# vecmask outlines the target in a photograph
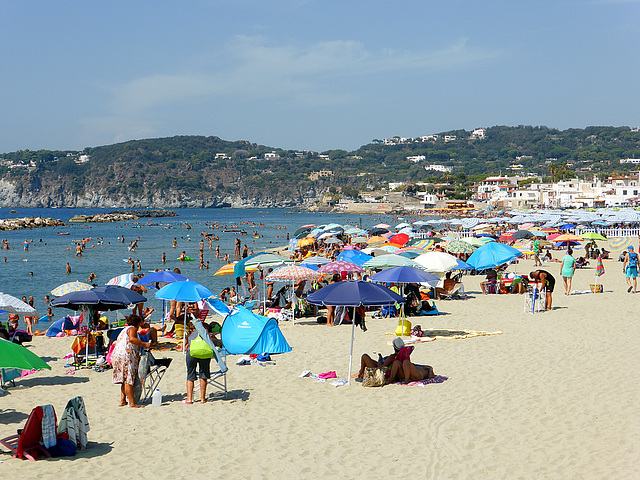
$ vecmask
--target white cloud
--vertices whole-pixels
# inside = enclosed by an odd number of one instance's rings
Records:
[[[360,76],[394,74],[411,71],[417,72],[457,68],[494,58],[498,53],[469,47],[467,39],[462,39],[444,49],[432,51],[397,51],[390,48],[375,52],[367,49],[364,44],[354,41],[326,41],[317,43],[305,48],[274,44],[262,37],[237,36],[221,52],[206,60],[198,59],[191,72],[156,74],[135,79],[123,85],[110,88],[113,98],[110,110],[115,115],[137,115],[149,109],[201,99],[230,98],[272,98],[305,105],[342,103],[348,100],[349,96],[344,89],[333,90],[325,82]]]

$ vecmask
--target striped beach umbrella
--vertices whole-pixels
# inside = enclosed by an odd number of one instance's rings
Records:
[[[597,277],[604,275],[605,271],[605,270],[601,256],[598,256],[596,264],[596,276],[599,276]]]
[[[133,277],[133,273],[128,273],[126,274],[120,275],[109,280],[105,285],[111,285],[120,286],[126,288],[131,288],[134,284]]]
[[[234,272],[234,268],[237,262],[227,264],[218,269],[214,274],[214,276],[226,275],[233,274]],[[258,268],[256,267],[245,267],[245,271],[248,273],[254,272],[258,270]]]
[[[612,250],[615,251],[619,251],[617,252],[627,249],[630,245],[631,247],[631,238],[627,237],[618,237],[609,240],[609,244]]]
[[[93,287],[91,285],[77,281],[72,282],[68,282],[57,287],[50,292],[54,296],[59,297],[68,293],[89,290]]]
[[[298,265],[288,265],[277,268],[266,277],[266,281],[288,281],[297,282],[303,280],[315,280],[321,278],[323,274],[306,267]]]

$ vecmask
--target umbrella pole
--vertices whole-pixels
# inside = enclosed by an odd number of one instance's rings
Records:
[[[297,298],[295,294],[294,280],[292,278],[292,296],[291,294],[292,302],[292,311],[293,315],[292,322],[292,326],[295,326],[295,309],[297,301]]]
[[[355,326],[355,322],[352,318],[352,328],[351,337],[350,356],[348,372],[347,385],[350,385],[352,368],[353,348],[354,340]]]
[[[183,340],[183,354],[187,355],[186,354],[186,348],[185,350],[186,344],[186,336],[187,332],[186,329],[187,315],[187,311],[186,306],[185,304],[184,321]]]

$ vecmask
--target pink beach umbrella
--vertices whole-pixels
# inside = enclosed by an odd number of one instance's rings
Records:
[[[344,272],[351,273],[360,273],[365,272],[363,268],[351,262],[340,260],[324,265],[318,269],[318,272],[330,274],[331,273],[340,273]]]

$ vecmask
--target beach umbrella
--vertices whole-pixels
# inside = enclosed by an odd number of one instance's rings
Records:
[[[390,231],[386,228],[374,228],[369,231],[370,235],[374,236],[378,236],[383,234],[390,233]]]
[[[324,274],[313,270],[305,266],[299,265],[287,265],[278,268],[271,272],[266,278],[267,281],[291,281],[292,285],[292,292],[293,290],[293,286],[296,282],[310,280],[316,280],[322,277]],[[295,305],[292,309],[294,313],[292,325],[295,325]]]
[[[307,224],[305,225],[304,225],[300,227],[301,229],[304,228],[308,228],[310,229],[315,228],[318,226],[314,224]]]
[[[301,227],[295,231],[293,235],[297,237],[298,235],[303,234],[305,235],[311,231],[313,227]]]
[[[413,260],[409,258],[399,255],[382,255],[374,257],[363,264],[364,268],[374,269],[394,267],[403,266],[409,266],[418,268],[422,268],[422,266]]]
[[[460,240],[453,240],[444,247],[449,253],[454,254],[458,254],[473,253],[474,250],[475,252],[475,248],[467,242]]]
[[[422,250],[407,250],[409,251],[398,252],[398,251],[394,252],[395,255],[402,256],[409,259],[414,259],[424,253],[426,253]]]
[[[316,243],[316,241],[314,238],[310,237],[306,237],[301,239],[297,242],[297,246],[299,247],[303,247],[312,245]]]
[[[337,255],[337,260],[341,260],[353,263],[357,265],[361,266],[367,261],[374,257],[358,250],[346,250]]]
[[[457,266],[452,269],[453,270],[473,270],[473,267],[465,262],[459,259],[456,261],[458,262]]]
[[[14,368],[24,370],[28,370],[37,369],[35,370],[46,369],[51,370],[51,367],[42,359],[26,348],[18,344],[0,338],[0,369],[7,368]]]
[[[613,251],[622,251],[627,249],[632,243],[631,238],[627,237],[620,237],[614,238],[609,240],[609,245]]]
[[[375,274],[368,278],[372,281],[383,283],[428,283],[432,288],[440,282],[440,278],[433,274],[411,266],[399,266],[397,267],[389,268]]]
[[[217,270],[214,274],[214,276],[228,275],[234,273],[234,269],[237,262],[236,262],[224,265]],[[249,272],[249,273],[257,271],[259,269],[256,267],[247,267],[244,272]]]
[[[156,293],[156,298],[164,300],[171,300],[183,302],[197,302],[214,296],[214,294],[206,287],[196,282],[188,281],[179,281],[170,283],[160,289]],[[186,326],[187,310],[185,307],[184,314],[183,352],[186,354],[185,348],[186,340]]]
[[[324,273],[328,274],[333,273],[340,273],[344,272],[351,273],[361,273],[365,270],[360,266],[351,262],[339,260],[321,266],[318,270],[319,273]]]
[[[436,240],[440,241],[441,240],[434,237],[431,238],[427,239],[413,239],[408,242],[405,248],[410,246],[426,250],[431,247],[436,243],[437,243]]]
[[[126,273],[128,274],[123,274],[116,277],[110,279],[105,285],[109,285],[120,286],[126,288],[130,288],[134,285],[133,278],[133,273]]]
[[[362,281],[344,281],[329,285],[311,294],[307,297],[307,301],[312,304],[319,305],[342,306],[350,307],[369,306],[392,305],[396,303],[405,303],[404,297],[379,284]],[[351,340],[348,381],[346,382],[350,384],[353,353],[353,344],[355,328],[355,321],[352,321]]]
[[[363,243],[367,243],[368,239],[367,237],[360,236],[358,237],[354,237],[351,239],[351,243],[354,244]]]
[[[478,270],[483,270],[507,263],[517,257],[522,256],[522,252],[512,247],[505,244],[495,242],[491,242],[479,248],[468,258],[466,263]]]
[[[378,250],[382,250],[387,252],[390,253],[395,253],[400,248],[394,245],[388,244],[389,245],[385,245],[378,247]]]
[[[589,240],[595,240],[606,241],[607,239],[603,236],[597,233],[593,232],[585,232],[580,235],[581,238]]]
[[[562,234],[552,239],[555,240],[553,241],[560,242],[570,241],[575,242],[582,242],[585,240],[584,239],[576,235],[569,233],[565,234]],[[550,239],[549,236],[548,239]]]
[[[10,295],[6,294],[0,292],[0,311],[8,313],[16,314],[20,316],[30,316],[37,317],[38,315],[36,310],[28,304],[17,298]]]
[[[324,239],[324,243],[327,244],[338,244],[342,245],[343,243],[342,241],[334,237],[330,237],[332,238],[328,238]]]
[[[190,279],[183,275],[167,270],[162,270],[164,271],[153,272],[146,275],[141,278],[136,284],[146,286],[151,285],[155,283],[162,283],[166,284],[171,283],[178,281],[187,281]]]
[[[394,243],[398,245],[403,246],[409,241],[409,237],[410,236],[405,233],[399,233],[390,237],[389,240]]]
[[[312,256],[306,258],[302,260],[301,265],[323,265],[327,264],[331,262],[331,260],[325,257],[319,256]]]
[[[366,243],[369,245],[375,244],[378,243],[387,243],[387,239],[384,237],[378,235],[374,235],[368,239]]]
[[[473,236],[475,237],[471,237],[463,238],[462,241],[463,241],[470,244],[470,245],[478,247],[482,246],[489,242],[494,241],[496,241],[491,237],[477,237]]]
[[[79,291],[89,290],[94,287],[89,284],[77,281],[68,282],[57,287],[50,292],[54,296],[59,297],[68,293]]]
[[[512,234],[512,237],[516,239],[516,240],[521,239],[525,239],[534,237],[534,235],[531,231],[527,230],[519,230]]]
[[[389,224],[381,223],[378,224],[374,226],[374,228],[378,228],[387,229],[391,227]]]
[[[453,269],[457,266],[457,260],[455,256],[442,252],[431,251],[419,256],[414,259],[414,261],[420,264],[427,272],[446,272]]]
[[[547,236],[548,235],[544,232],[540,230],[535,230],[537,231],[531,231],[534,236],[542,238],[546,238]]]
[[[89,290],[73,292],[66,294],[51,301],[51,306],[58,307],[68,308],[76,311],[88,306],[100,311],[109,311],[127,308],[130,305],[146,302],[146,298],[138,293],[124,287],[112,285],[106,285],[93,288]]]

